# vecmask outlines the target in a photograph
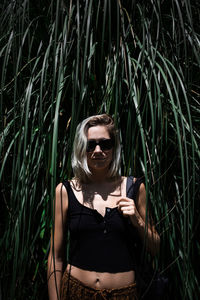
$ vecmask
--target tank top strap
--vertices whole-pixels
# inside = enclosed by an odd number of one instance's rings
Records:
[[[67,191],[68,195],[69,195],[70,186],[70,182],[68,180],[64,180],[62,183],[65,187]]]
[[[136,178],[135,182],[133,176],[128,176],[127,179],[126,193],[127,197],[133,199],[135,202],[136,200],[137,194],[139,190],[139,188],[142,182],[143,184],[144,182],[144,177]]]
[[[66,189],[68,196],[68,215],[73,211],[74,211],[79,208],[81,207],[84,208],[84,206],[80,204],[75,195],[73,191],[71,186],[70,181],[66,180],[62,182],[63,185]]]
[[[71,197],[71,191],[70,182],[68,180],[64,180],[63,182],[62,180],[62,184],[66,189],[68,197],[68,208],[67,213],[69,216],[69,212],[71,209],[71,199],[70,201]]]

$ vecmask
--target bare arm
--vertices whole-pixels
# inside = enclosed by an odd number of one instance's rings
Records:
[[[138,196],[137,194],[137,199],[136,204],[137,202],[136,209],[136,218],[132,217],[131,218],[132,223],[138,228],[138,233],[140,234],[141,238],[144,238],[145,232],[146,229],[146,240],[147,248],[150,252],[152,255],[156,255],[159,251],[160,247],[160,237],[156,230],[154,225],[149,218],[151,217],[149,215],[148,218],[148,223],[145,229],[146,209],[146,191],[143,182],[140,186]]]
[[[135,203],[132,199],[128,198],[122,198],[118,203],[119,206],[119,210],[123,213],[124,216],[129,216],[132,223],[134,227],[136,227],[140,236],[143,241],[145,236],[146,236],[146,244],[147,248],[152,255],[156,255],[159,251],[160,245],[160,238],[155,228],[155,226],[148,221],[148,225],[147,223],[145,227],[146,211],[146,191],[143,182],[140,186],[136,201],[137,205]]]
[[[54,203],[54,227],[51,233],[51,243],[50,250],[48,258],[48,267],[47,272],[48,288],[49,300],[60,300],[60,287],[63,271],[65,259],[66,251],[65,252],[66,246],[66,240],[67,232],[66,225],[67,227],[66,220],[68,205],[68,196],[65,187],[60,183],[56,188],[55,198]]]

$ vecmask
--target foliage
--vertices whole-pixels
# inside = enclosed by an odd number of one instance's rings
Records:
[[[0,84],[1,134],[0,147],[1,217],[1,279],[0,292],[4,299],[43,299],[47,296],[46,281],[46,262],[48,253],[51,222],[51,205],[56,184],[66,177],[72,177],[70,158],[75,129],[79,121],[90,115],[106,112],[114,116],[116,123],[120,129],[120,135],[122,146],[122,174],[145,175],[149,202],[162,240],[159,269],[170,277],[169,298],[173,295],[175,299],[197,299],[200,292],[198,278],[199,263],[196,259],[200,253],[200,247],[197,241],[200,208],[199,189],[200,135],[200,99],[199,76],[200,54],[199,23],[200,5],[198,0],[112,1],[57,1],[11,1],[5,0],[1,5],[0,48],[1,67]]]

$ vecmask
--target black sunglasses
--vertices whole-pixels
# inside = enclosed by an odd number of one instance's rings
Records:
[[[87,145],[86,151],[89,152],[90,152],[94,151],[97,145],[99,145],[102,151],[108,150],[112,149],[114,144],[112,139],[103,139],[99,140],[88,140]]]

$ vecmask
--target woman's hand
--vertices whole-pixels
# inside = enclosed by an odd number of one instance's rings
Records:
[[[124,197],[117,201],[118,210],[126,217],[130,217],[130,219],[133,225],[137,227],[141,226],[143,222],[143,220],[140,215],[136,207],[134,200],[126,197]]]

